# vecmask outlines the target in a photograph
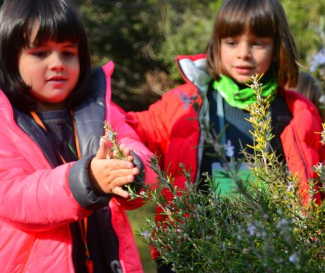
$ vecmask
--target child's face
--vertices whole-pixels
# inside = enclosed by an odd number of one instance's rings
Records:
[[[271,65],[273,58],[273,53],[274,47],[272,38],[261,38],[247,32],[246,33],[235,37],[228,37],[221,40],[221,60],[223,68],[225,74],[229,76],[238,83],[246,83],[250,81],[252,75],[266,73]]]
[[[44,42],[40,46],[34,47],[33,42],[37,34],[38,28],[37,24],[32,31],[30,46],[23,49],[19,58],[19,71],[22,78],[27,85],[31,86],[31,95],[37,100],[37,111],[45,111],[61,109],[65,107],[65,101],[68,97],[75,87],[78,81],[80,70],[78,51],[78,46],[69,42],[59,43],[48,41]]]

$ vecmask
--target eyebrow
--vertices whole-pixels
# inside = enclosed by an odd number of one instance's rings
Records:
[[[64,47],[73,47],[78,48],[78,44],[74,43],[66,43],[68,44],[63,43],[64,45]]]
[[[63,47],[68,48],[66,47],[78,48],[78,44],[74,43],[68,43],[70,42],[64,43],[66,42],[60,43],[54,42],[52,43],[63,44]],[[44,42],[46,43],[37,44],[37,45],[32,44],[32,43],[28,45],[28,48],[32,48],[30,49],[41,47],[46,47],[48,42]]]

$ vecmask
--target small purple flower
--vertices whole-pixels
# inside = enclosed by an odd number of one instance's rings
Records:
[[[141,236],[146,240],[148,240],[150,237],[150,232],[148,230],[144,230],[146,231],[141,232]]]
[[[107,135],[108,140],[112,142],[114,139],[114,133],[112,131],[108,131],[106,137]]]
[[[226,156],[231,157],[235,156],[234,155],[234,147],[235,149],[234,145],[233,147],[231,142],[229,139],[225,145]]]
[[[310,56],[308,60],[310,65],[310,72],[314,72],[320,67],[324,65],[325,65],[325,48],[323,48],[317,53]]]
[[[292,190],[293,186],[291,182],[289,182],[287,188],[287,190],[288,192]]]
[[[292,263],[297,264],[299,262],[299,258],[295,253],[293,254],[289,257],[289,261]]]
[[[254,224],[249,224],[247,230],[248,231],[250,236],[252,236],[256,234],[256,230],[257,230],[256,226],[252,225]]]

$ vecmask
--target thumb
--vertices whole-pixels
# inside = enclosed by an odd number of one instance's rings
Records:
[[[99,144],[99,148],[96,154],[95,158],[98,159],[106,159],[107,157],[108,147],[107,143],[105,139],[101,137],[100,140]]]

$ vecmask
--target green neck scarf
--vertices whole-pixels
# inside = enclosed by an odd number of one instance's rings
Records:
[[[241,89],[239,87],[232,79],[224,75],[220,75],[220,79],[217,81],[213,81],[212,85],[215,90],[217,90],[229,105],[241,109],[245,109],[249,105],[257,101],[256,96],[252,89],[248,87]],[[270,94],[270,102],[274,100],[277,90],[277,86],[276,78],[274,77],[269,78],[265,84],[263,81],[263,76],[262,78],[263,88],[262,93],[262,97],[268,97]]]

